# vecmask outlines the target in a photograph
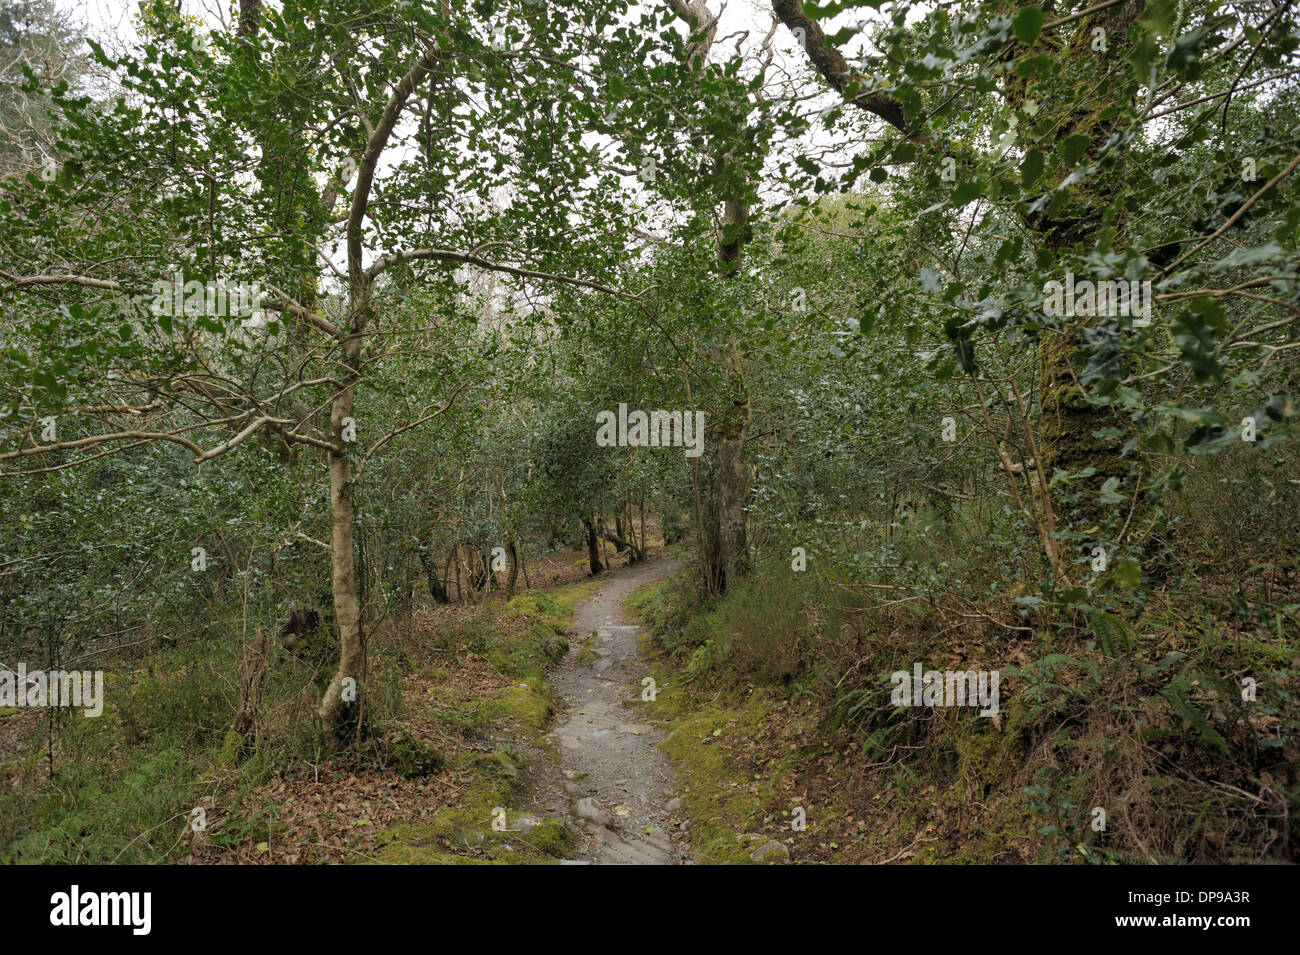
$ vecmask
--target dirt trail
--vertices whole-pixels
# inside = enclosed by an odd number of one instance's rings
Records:
[[[595,864],[675,864],[688,861],[678,839],[683,837],[673,814],[673,771],[659,746],[664,734],[654,726],[638,722],[635,706],[649,669],[641,659],[637,639],[640,628],[626,623],[621,604],[635,590],[668,574],[674,567],[662,558],[615,571],[607,583],[577,606],[569,654],[550,677],[563,703],[553,733],[560,750],[562,774],[559,786],[538,796],[553,811],[565,812],[581,836],[576,862]]]

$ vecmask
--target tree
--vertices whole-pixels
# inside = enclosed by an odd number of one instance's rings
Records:
[[[97,50],[104,67],[117,70],[139,103],[99,114],[86,99],[60,95],[67,157],[58,181],[25,183],[12,234],[13,260],[35,267],[1,276],[11,295],[57,294],[85,339],[69,357],[32,369],[25,355],[51,356],[67,326],[36,324],[16,355],[14,387],[56,417],[82,406],[111,404],[130,417],[149,415],[160,427],[120,427],[42,442],[30,427],[0,463],[90,450],[84,461],[157,440],[180,445],[200,464],[220,457],[253,438],[323,451],[328,467],[332,603],[341,661],[318,707],[321,723],[341,733],[355,722],[365,666],[355,547],[356,489],[368,462],[396,437],[442,416],[467,385],[449,380],[435,400],[371,435],[358,397],[372,365],[383,359],[382,318],[390,295],[436,264],[489,270],[533,282],[556,283],[635,300],[635,296],[598,281],[487,256],[487,250],[526,246],[562,266],[591,264],[591,250],[575,237],[566,255],[552,239],[567,228],[571,207],[601,201],[598,190],[579,179],[590,150],[582,147],[576,60],[616,24],[612,13],[540,9],[525,3],[507,12],[497,26],[528,45],[497,44],[472,20],[444,9],[409,8],[402,13],[304,5],[277,17],[247,6],[237,35],[202,35],[158,6],[150,10],[152,38],[134,60],[115,60]],[[99,222],[93,246],[81,243],[48,272],[40,238],[83,214],[83,203],[119,195],[122,180],[132,187]],[[229,313],[216,290],[223,261],[265,287],[265,309],[281,318]],[[151,274],[171,276],[176,261],[202,294],[177,316]],[[314,274],[328,260],[334,222],[341,224],[345,264],[333,289],[318,302]],[[508,208],[494,211],[486,201],[509,175],[552,181],[550,191],[516,194]],[[449,196],[478,197],[480,212],[456,222],[438,212]],[[442,117],[458,134],[435,150],[430,124],[437,99],[446,99]],[[311,157],[288,178],[268,159],[305,145]],[[397,143],[421,147],[386,180],[379,174]],[[133,275],[102,278],[123,245],[132,247]],[[261,90],[283,91],[287,110],[270,122]],[[462,106],[472,87],[494,106],[488,116]],[[605,215],[585,214],[582,221],[618,224],[622,212],[609,203]],[[355,177],[343,216],[326,206]],[[407,242],[417,226],[425,239],[444,237],[451,248]],[[252,168],[278,189],[261,189],[241,172]],[[521,81],[540,95],[524,101],[514,95]],[[160,227],[140,235],[127,224],[159,223]],[[205,430],[219,433],[205,445],[190,435]],[[123,157],[116,166],[89,160],[104,155]],[[133,149],[137,143],[159,144],[150,156]],[[333,186],[312,188],[311,171]],[[541,118],[550,124],[550,135],[537,136]],[[406,122],[418,105],[423,125]],[[249,255],[249,247],[264,246],[268,257]],[[115,316],[111,337],[103,319]]]

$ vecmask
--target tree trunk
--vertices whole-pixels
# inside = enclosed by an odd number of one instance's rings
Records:
[[[469,595],[473,589],[472,581],[468,578],[471,570],[464,554],[465,548],[458,542],[456,546],[456,594],[460,599],[460,603],[469,604]]]
[[[746,499],[745,443],[750,422],[750,407],[741,372],[741,352],[734,336],[730,335],[722,359],[731,401],[718,425],[718,460],[713,508],[707,525],[700,525],[699,546],[702,576],[706,592],[717,593],[749,573],[744,504]],[[743,250],[748,240],[750,182],[723,188],[719,196],[724,211],[716,226],[715,249],[720,282],[727,282],[739,272]],[[716,38],[718,18],[709,11],[706,0],[671,0],[670,5],[676,15],[687,23],[696,41],[687,47],[686,66],[702,75],[706,71],[708,54]],[[720,174],[738,174],[728,143],[716,141],[709,144],[713,159]],[[701,509],[698,460],[692,458],[692,471],[698,523]]]
[[[1128,462],[1119,457],[1117,441],[1097,437],[1096,432],[1118,424],[1111,413],[1087,404],[1077,380],[1072,355],[1081,345],[1079,329],[1066,327],[1060,330],[1043,332],[1040,343],[1040,430],[1044,475],[1049,482],[1058,469],[1077,474],[1089,468],[1095,473],[1072,486],[1079,498],[1072,504],[1062,501],[1056,507],[1074,530],[1097,534],[1109,508],[1100,502],[1100,488],[1109,477],[1116,477],[1123,481],[1128,477]]]
[[[621,555],[627,547],[627,542],[623,539],[628,535],[624,526],[622,510],[620,510],[615,512],[615,532],[613,536],[617,554]]]
[[[425,548],[421,548],[418,552],[418,557],[425,575],[430,595],[436,604],[446,604],[450,602],[450,598],[438,572],[438,567]]]
[[[746,440],[751,418],[749,401],[740,372],[738,348],[734,340],[729,343],[725,364],[734,389],[732,402],[717,426],[718,444],[717,502],[718,589],[722,591],[748,574],[749,564],[744,504],[747,497],[747,472],[744,455]]]
[[[1081,329],[1091,318],[1064,318],[1060,330],[1045,330],[1041,336],[1039,357],[1040,441],[1044,480],[1050,481],[1058,469],[1077,474],[1089,468],[1095,473],[1053,496],[1078,495],[1071,500],[1061,500],[1055,509],[1071,530],[1097,534],[1109,509],[1099,501],[1100,486],[1111,476],[1124,481],[1128,476],[1128,462],[1118,456],[1118,441],[1096,437],[1096,432],[1118,424],[1112,412],[1086,404],[1072,357],[1082,344]],[[1043,216],[1029,225],[1044,236],[1044,244],[1060,262],[1072,254],[1087,254],[1095,241],[1114,194],[1114,171],[1095,174],[1087,189],[1076,190],[1072,201],[1054,217]],[[1137,0],[1131,0],[1091,13],[1075,31],[1073,40],[1059,52],[1064,59],[1078,63],[1095,60],[1099,72],[1128,52],[1127,31],[1144,6]],[[1092,141],[1086,155],[1093,159],[1124,123],[1121,109],[1107,116],[1106,106],[1119,107],[1116,91],[1108,89],[1096,100],[1081,104],[1072,98],[1042,105],[1060,113],[1058,138],[1084,134]],[[1008,101],[1018,107],[1033,93],[1027,80],[1009,73],[1007,83]],[[1092,49],[1093,29],[1103,29],[1113,44],[1108,52]],[[1116,232],[1115,245],[1122,245],[1123,215],[1111,223]]]
[[[583,517],[582,522],[585,530],[586,542],[591,576],[599,575],[604,569],[600,559],[599,548],[599,542],[595,523],[590,519]]]
[[[630,541],[618,537],[605,529],[601,533],[602,538],[614,544],[617,552],[629,552],[629,565],[633,564],[644,558],[644,551],[634,540]]]
[[[1119,460],[1114,446],[1094,435],[1114,420],[1105,411],[1087,405],[1076,381],[1071,357],[1082,341],[1078,322],[1067,320],[1059,330],[1045,329],[1040,339],[1039,368],[1040,449],[1043,481],[1051,481],[1057,467],[1076,474],[1091,466],[1095,473],[1069,490],[1051,492],[1053,497],[1075,496],[1055,508],[1065,526],[1084,531],[1100,522],[1102,515],[1097,492],[1107,477],[1127,475],[1127,466]],[[1072,86],[1065,86],[1065,95],[1041,101],[1042,89],[1035,80],[1011,70],[1005,74],[1004,89],[1008,104],[1019,110],[1030,97],[1039,98],[1037,120],[1042,125],[1050,120],[1056,141],[1083,134],[1092,141],[1087,154],[1094,158],[1125,121],[1122,101],[1132,93],[1121,86],[1107,85],[1094,97],[1078,98]],[[860,78],[797,0],[772,0],[773,11],[788,28],[802,30],[807,58],[847,102],[890,123],[912,141],[925,147],[937,144],[888,92],[863,92]],[[1124,0],[1118,3],[1095,3],[1068,34],[1041,34],[1032,50],[1074,65],[1096,60],[1095,76],[1105,76],[1109,66],[1127,56],[1129,28],[1145,6],[1144,0]],[[1070,202],[1052,218],[1040,214],[1025,221],[1059,260],[1074,246],[1085,255],[1095,241],[1106,209],[1114,196],[1112,172],[1103,170],[1082,189],[1073,190]],[[1004,46],[1000,54],[1009,64],[1026,49],[1016,41]],[[1092,49],[1097,29],[1110,39],[1109,49]],[[1122,235],[1122,218],[1114,223],[1117,235]],[[1050,563],[1057,563],[1049,545],[1046,555]]]
[[[471,593],[485,593],[488,589],[490,578],[490,566],[484,559],[483,555],[480,551],[471,549],[466,545],[469,555],[468,562],[468,570],[469,586]]]
[[[359,339],[353,336],[344,345],[345,361],[349,370],[349,381],[335,394],[331,411],[331,432],[337,446],[329,452],[331,520],[331,577],[335,624],[340,646],[339,668],[327,687],[317,714],[327,730],[338,731],[343,724],[345,704],[359,701],[363,659],[353,533],[355,517],[354,494],[349,456],[342,437],[344,419],[351,417],[359,353]],[[344,701],[345,684],[357,694],[350,700]]]
[[[506,596],[507,600],[513,599],[519,573],[519,558],[517,546],[514,540],[510,540],[508,544],[509,567],[509,571],[506,589]]]
[[[232,728],[242,739],[240,747],[241,753],[247,750],[250,734],[254,735],[259,722],[264,680],[268,664],[268,636],[262,627],[256,627],[251,642],[246,646],[240,668],[240,702]]]

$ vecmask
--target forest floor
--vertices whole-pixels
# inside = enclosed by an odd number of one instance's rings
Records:
[[[801,804],[814,811],[808,828],[825,850],[801,849],[801,862],[835,855],[829,807],[794,789],[813,722],[755,692],[736,700],[692,693],[627,607],[656,603],[682,558],[655,546],[648,560],[589,576],[584,551],[571,547],[532,567],[531,588],[509,601],[499,594],[469,606],[421,603],[403,625],[375,629],[373,693],[386,701],[367,744],[329,757],[315,749],[301,689],[311,673],[279,653],[274,678],[284,691],[268,702],[263,718],[264,753],[246,761],[233,759],[225,740],[230,702],[212,689],[233,661],[175,654],[155,657],[147,671],[118,673],[102,719],[69,723],[60,741],[58,786],[46,780],[38,711],[0,712],[0,736],[16,743],[0,755],[0,850],[11,844],[14,860],[173,862],[208,864],[414,863],[419,864],[662,864],[789,861],[793,844],[784,807]],[[798,779],[816,792],[841,792],[830,780]],[[88,841],[86,818],[104,820]],[[16,819],[41,821],[7,833]],[[205,824],[193,827],[197,806]]]
[[[681,824],[669,759],[659,747],[664,734],[647,720],[640,692],[651,665],[641,657],[642,630],[624,619],[622,605],[633,592],[659,582],[675,569],[675,560],[660,553],[637,565],[613,567],[594,578],[586,574],[584,554],[574,550],[533,571],[533,587],[510,601],[497,597],[475,606],[421,606],[406,633],[393,636],[402,649],[397,686],[403,715],[383,724],[400,735],[382,759],[336,760],[285,766],[246,796],[213,810],[206,834],[185,836],[191,849],[181,861],[201,863],[309,863],[674,864],[688,861],[689,825]]]

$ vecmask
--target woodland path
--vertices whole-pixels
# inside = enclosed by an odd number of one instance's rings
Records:
[[[576,607],[570,652],[550,677],[562,702],[552,731],[559,748],[562,774],[557,784],[536,795],[540,804],[552,812],[566,813],[580,836],[576,864],[678,864],[687,861],[676,811],[673,769],[659,746],[664,734],[657,727],[638,721],[637,706],[649,667],[642,659],[637,641],[641,629],[625,620],[621,605],[635,590],[667,575],[675,565],[662,557],[613,571],[608,582]]]

